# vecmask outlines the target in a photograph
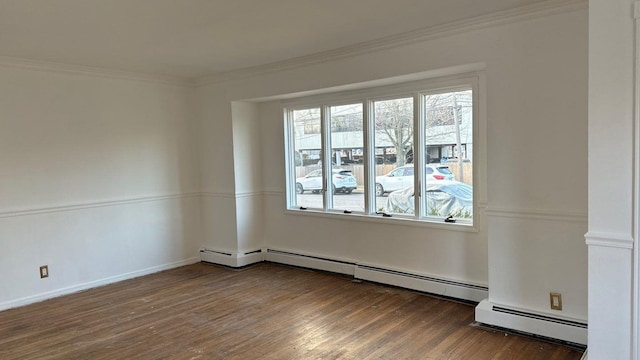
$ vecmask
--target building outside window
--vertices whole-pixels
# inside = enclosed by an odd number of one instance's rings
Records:
[[[392,217],[416,221],[473,224],[474,209],[478,206],[474,196],[474,140],[477,136],[477,78],[452,81],[450,86],[432,87],[427,81],[421,86],[412,83],[409,91],[398,92],[396,88],[379,88],[354,94],[335,94],[335,99],[316,101],[312,98],[294,102],[284,107],[287,156],[287,209],[382,218]]]

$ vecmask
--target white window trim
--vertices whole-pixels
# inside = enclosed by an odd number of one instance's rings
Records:
[[[284,116],[286,192],[285,197],[285,214],[321,217],[332,219],[364,221],[382,224],[398,224],[468,232],[478,232],[484,225],[484,209],[486,202],[486,151],[487,147],[486,136],[486,89],[484,72],[478,71],[437,78],[383,86],[304,97],[282,101],[282,109]],[[473,218],[470,222],[458,218],[456,223],[444,223],[442,218],[425,216],[421,218],[418,212],[413,216],[406,216],[395,214],[391,217],[383,217],[374,213],[356,212],[345,214],[342,210],[330,209],[327,205],[327,196],[323,196],[323,209],[296,209],[291,202],[296,200],[295,187],[295,169],[293,156],[294,142],[292,121],[289,117],[292,111],[311,108],[319,108],[323,117],[328,107],[362,102],[364,122],[371,122],[373,117],[369,116],[375,100],[386,100],[406,96],[414,96],[414,144],[420,144],[419,136],[424,135],[424,125],[421,114],[424,96],[453,90],[457,88],[471,88],[473,101],[473,177]],[[371,155],[374,134],[370,130],[372,124],[364,124],[364,153],[367,163],[364,179],[364,185],[367,190],[373,189],[371,182],[374,177],[375,158]],[[372,209],[375,204],[375,191],[365,191],[365,209]],[[323,128],[325,122],[321,121],[322,148],[327,149],[329,141]],[[422,163],[423,151],[414,152],[414,163]],[[420,182],[424,181],[424,175],[418,172],[414,186],[417,190]],[[326,175],[330,167],[330,162],[323,161],[323,170]],[[323,181],[331,183],[331,177],[325,176]],[[415,196],[416,202],[421,201],[424,197]],[[416,209],[424,207],[416,203]]]

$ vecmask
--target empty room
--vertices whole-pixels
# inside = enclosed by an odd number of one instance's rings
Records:
[[[638,246],[640,202],[640,106],[639,4],[631,0],[356,0],[352,1],[248,0],[0,0],[0,359],[640,359],[640,266]]]

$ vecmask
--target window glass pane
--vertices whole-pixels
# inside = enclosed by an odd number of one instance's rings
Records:
[[[374,101],[374,114],[375,126],[374,135],[375,157],[376,192],[375,211],[389,213],[406,213],[414,208],[413,201],[413,189],[414,179],[413,175],[405,176],[404,166],[413,167],[413,97],[397,99]],[[409,202],[413,205],[409,209],[404,206],[387,206],[387,197],[392,195],[402,199],[403,204]],[[399,168],[399,172],[393,172],[395,168]]]
[[[364,145],[363,136],[363,103],[330,107],[330,121],[332,165],[332,190],[333,208],[339,210],[364,211],[364,165],[362,149]]]
[[[298,207],[317,208],[323,208],[323,201],[321,191],[323,187],[323,182],[321,160],[321,144],[320,119],[321,113],[319,108],[311,108],[313,109],[296,110],[292,112],[293,122],[294,127],[293,132],[294,152],[293,157],[295,165],[295,191],[296,195],[295,204]]]
[[[471,89],[430,95],[425,96],[425,142],[427,153],[426,159],[428,167],[434,170],[425,177],[426,206],[424,215],[442,217],[452,216],[457,219],[473,219],[473,160],[472,156],[473,140],[473,102]]]
[[[287,204],[293,209],[301,207],[323,212],[374,212],[410,218],[416,220],[441,222],[449,215],[462,224],[473,225],[473,168],[474,104],[473,90],[471,85],[438,89],[429,93],[429,87],[403,95],[389,95],[385,98],[366,98],[359,102],[342,105],[330,105],[317,98],[305,108],[288,112],[287,148],[292,152],[288,156],[288,181]],[[365,189],[365,177],[368,173],[373,176]],[[414,189],[416,177],[420,178],[419,189]],[[345,104],[336,96],[333,103]]]

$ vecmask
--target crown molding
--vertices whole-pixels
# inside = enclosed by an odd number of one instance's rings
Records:
[[[496,26],[524,21],[547,16],[580,10],[588,8],[588,0],[550,0],[539,3],[480,16],[436,26],[429,27],[394,35],[322,52],[257,66],[217,73],[195,79],[196,86],[204,86],[224,82],[244,79],[267,74],[355,56],[417,43]]]
[[[68,74],[92,77],[100,77],[104,78],[135,81],[156,83],[175,86],[192,87],[196,85],[193,80],[186,78],[136,72],[132,72],[103,68],[44,61],[4,56],[0,56],[0,67],[16,68],[20,69]]]

